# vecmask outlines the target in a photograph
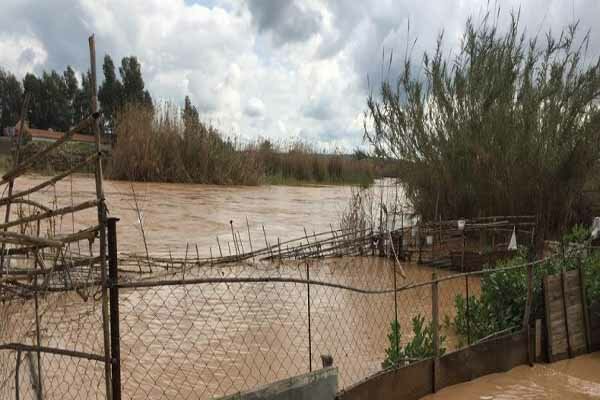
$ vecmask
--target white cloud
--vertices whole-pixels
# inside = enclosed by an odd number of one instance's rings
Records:
[[[88,68],[87,36],[95,31],[99,61],[105,53],[110,53],[118,66],[123,56],[136,55],[141,61],[146,85],[155,97],[180,103],[187,94],[198,107],[202,116],[228,133],[240,134],[248,138],[267,136],[279,140],[300,136],[332,146],[341,145],[352,148],[361,143],[368,75],[375,86],[382,76],[381,54],[383,48],[394,51],[395,59],[399,62],[414,38],[419,38],[412,54],[419,60],[424,49],[431,49],[439,32],[444,29],[448,47],[456,47],[467,15],[481,16],[488,2],[474,0],[421,2],[414,0],[368,0],[364,1],[324,0],[266,2],[233,0],[214,0],[211,7],[182,0],[102,0],[4,0],[0,20],[0,65],[22,76],[26,72],[53,68],[63,70],[68,63],[80,72]],[[505,11],[520,7],[522,24],[532,33],[552,27],[554,31],[580,17],[582,29],[593,28],[600,13],[600,2],[593,0],[566,1],[558,0],[508,0],[501,3]],[[597,55],[600,44],[600,30],[592,30],[591,52]],[[393,78],[398,69],[392,69],[388,77]],[[409,20],[411,29],[410,36],[406,33]]]
[[[248,116],[252,118],[258,118],[263,116],[265,111],[265,106],[263,102],[259,99],[255,97],[251,97],[248,101],[244,110],[244,113]]]
[[[47,59],[47,53],[42,43],[34,37],[23,36],[17,37],[0,33],[0,66],[14,73],[17,77],[22,78],[27,72],[33,72],[39,66],[43,65]]]

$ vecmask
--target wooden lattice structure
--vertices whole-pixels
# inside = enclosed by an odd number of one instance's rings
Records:
[[[106,227],[107,217],[103,187],[102,159],[98,105],[96,91],[95,43],[93,35],[89,40],[91,68],[91,114],[55,141],[27,158],[20,157],[24,150],[21,138],[15,141],[12,168],[1,177],[0,184],[4,187],[0,201],[0,206],[5,208],[4,221],[0,225],[0,399],[34,398],[38,400],[56,398],[111,398],[109,323],[108,304]],[[73,139],[76,133],[91,128],[94,133],[94,151],[67,171],[46,178],[40,183],[27,187],[21,187],[19,179],[29,172],[34,164],[47,157]],[[95,191],[92,197],[76,203],[71,199],[59,199],[53,191],[57,184],[84,170],[93,170],[95,178]],[[26,93],[21,113],[20,131],[27,114],[29,97]],[[96,221],[84,227],[75,228],[75,221]],[[70,227],[64,221],[74,221]]]

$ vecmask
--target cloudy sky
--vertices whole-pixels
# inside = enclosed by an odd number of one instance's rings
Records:
[[[363,116],[368,89],[367,76],[374,83],[382,79],[381,57],[383,49],[403,55],[408,43],[408,26],[410,21],[410,39],[418,38],[413,54],[420,58],[424,49],[431,49],[439,32],[444,29],[448,51],[458,45],[465,20],[469,16],[480,17],[488,8],[487,0],[248,0],[1,0],[0,27],[0,65],[20,76],[31,71],[38,73],[44,69],[64,69],[67,64],[82,72],[88,65],[87,35],[96,33],[99,60],[109,52],[118,63],[123,56],[135,55],[140,59],[146,84],[155,98],[181,102],[186,94],[199,106],[202,117],[220,127],[224,132],[248,138],[265,136],[281,140],[294,137],[349,149],[361,143]],[[504,12],[520,8],[522,22],[532,34],[550,29],[557,30],[579,18],[584,29],[591,29],[600,19],[600,0],[500,0]],[[592,48],[600,48],[600,28],[592,31]]]

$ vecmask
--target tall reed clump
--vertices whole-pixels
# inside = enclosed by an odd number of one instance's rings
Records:
[[[112,158],[108,176],[113,179],[194,183],[255,185],[261,182],[263,171],[260,162],[255,156],[241,151],[241,146],[234,141],[222,138],[216,129],[203,123],[197,118],[182,118],[178,108],[170,104],[158,105],[154,109],[131,103],[119,112],[116,121],[117,145],[113,148]]]
[[[578,37],[576,23],[555,36],[550,32],[543,39],[525,34],[519,25],[519,17],[513,15],[509,26],[499,28],[496,16],[487,15],[480,24],[467,21],[460,47],[451,57],[443,48],[443,35],[439,39],[437,48],[425,55],[419,67],[407,56],[397,82],[383,81],[379,95],[368,97],[368,112],[373,128],[366,128],[366,138],[381,156],[403,160],[403,179],[406,192],[417,211],[426,219],[453,218],[482,215],[537,214],[539,239],[547,233],[559,232],[573,222],[584,183],[593,174],[600,146],[600,59],[585,59],[590,36]],[[418,67],[424,73],[414,74]]]

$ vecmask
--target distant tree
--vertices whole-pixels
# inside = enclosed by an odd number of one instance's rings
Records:
[[[144,94],[144,98],[143,103],[144,105],[152,110],[154,110],[154,105],[153,100],[149,91],[145,89]]]
[[[61,131],[65,131],[69,129],[72,116],[69,111],[70,107],[70,103],[67,94],[67,88],[65,82],[60,74],[53,70],[50,73],[44,72],[42,78],[42,89],[43,97],[39,100],[42,107],[42,115],[40,115],[41,121],[39,121],[40,126],[46,128],[50,128]]]
[[[7,72],[0,68],[0,129],[14,126],[19,118],[23,94],[23,90],[21,84],[12,73]]]
[[[191,103],[189,96],[186,96],[184,102],[184,107],[182,111],[182,118],[184,125],[184,137],[189,137],[191,133],[198,129],[201,123],[200,124],[199,114],[196,107]]]
[[[67,67],[63,74],[64,86],[65,91],[64,96],[66,99],[68,104],[67,115],[67,119],[69,127],[73,126],[79,122],[76,118],[77,113],[75,109],[76,99],[80,90],[79,86],[79,82],[77,80],[75,72],[69,65]]]
[[[125,103],[130,103],[143,104],[148,105],[151,101],[150,93],[144,90],[144,83],[141,71],[141,65],[135,56],[123,57],[119,70],[121,77],[123,88],[123,99]]]
[[[78,91],[77,95],[74,101],[75,120],[79,122],[91,114],[91,95],[92,93],[91,78],[89,70],[87,73],[81,75],[81,87]],[[88,129],[80,133],[92,134],[93,133],[91,129]]]
[[[41,127],[44,122],[42,117],[43,111],[43,106],[40,102],[44,95],[42,81],[34,75],[28,72],[23,79],[23,88],[25,93],[29,93],[30,99],[27,115],[27,119],[31,127]]]
[[[122,83],[118,79],[115,72],[115,66],[111,57],[107,54],[104,58],[103,68],[104,80],[99,89],[98,96],[107,126],[110,130],[114,129],[114,124],[117,112],[123,105],[123,100],[124,91]]]

